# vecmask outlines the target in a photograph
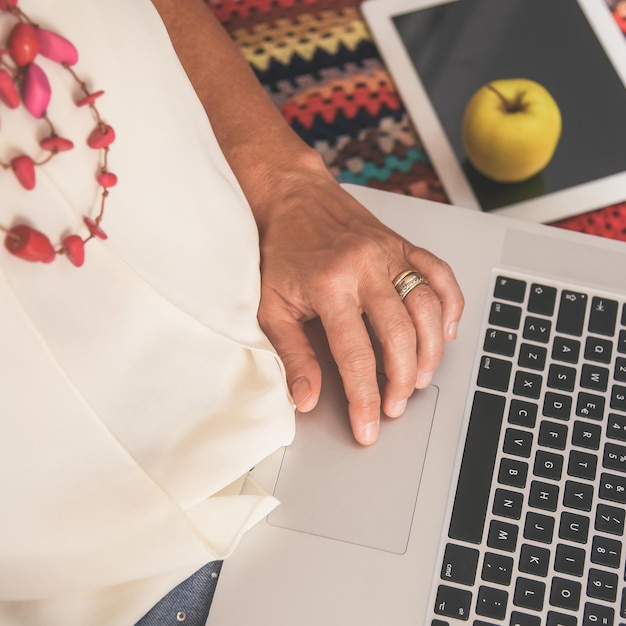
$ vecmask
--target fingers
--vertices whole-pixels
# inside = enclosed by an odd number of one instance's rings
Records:
[[[264,303],[263,299],[259,311],[259,321],[263,330],[275,348],[285,368],[288,388],[294,403],[299,411],[305,412],[312,410],[318,402],[322,383],[320,367],[312,347],[300,321],[289,317],[279,317],[280,310]]]
[[[355,300],[346,295],[342,302],[335,301],[332,307],[324,312],[321,316],[333,357],[338,367],[348,402],[348,410],[351,427],[356,440],[363,445],[370,445],[378,439],[381,403],[376,373],[376,362],[369,335]]]
[[[413,247],[407,244],[405,254],[407,261],[422,274],[426,277],[432,291],[436,295],[441,307],[441,326],[444,341],[450,341],[455,339],[464,306],[464,298],[453,272],[449,265],[431,253],[423,249]],[[416,296],[424,295],[422,290],[414,289],[404,301],[414,317],[416,307],[425,302],[416,300]]]

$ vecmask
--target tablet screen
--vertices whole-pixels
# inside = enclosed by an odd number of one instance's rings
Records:
[[[467,178],[482,210],[491,210],[573,187],[626,171],[626,89],[576,0],[462,0],[449,2],[396,15],[393,22],[417,72],[457,159]],[[483,84],[501,78],[527,78],[543,84],[558,102],[563,121],[562,135],[553,159],[541,173],[523,183],[497,184],[477,173],[468,162],[461,138],[461,128],[464,109],[471,95]]]

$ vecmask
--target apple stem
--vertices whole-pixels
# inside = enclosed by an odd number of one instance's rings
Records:
[[[514,113],[524,111],[526,108],[522,101],[524,94],[524,92],[517,94],[514,102],[508,99],[499,91],[491,83],[486,86],[497,95],[501,101],[506,111],[510,113]]]

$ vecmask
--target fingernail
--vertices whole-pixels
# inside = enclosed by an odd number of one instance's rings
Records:
[[[432,372],[421,373],[417,378],[416,385],[416,389],[422,389],[428,386],[431,382],[433,374]]]
[[[374,443],[378,437],[379,425],[377,421],[373,421],[375,422],[370,422],[362,426],[360,432],[360,443],[367,445]]]
[[[399,417],[405,412],[407,404],[407,399],[392,402],[390,406],[388,417]]]
[[[308,379],[303,376],[296,379],[293,383],[291,389],[291,393],[293,400],[297,407],[300,407],[310,396],[312,392]]]
[[[452,322],[448,325],[447,332],[447,339],[449,340],[453,340],[456,338],[458,329],[458,322]]]

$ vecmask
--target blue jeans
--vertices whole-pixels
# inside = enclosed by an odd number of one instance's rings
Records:
[[[206,565],[176,587],[159,601],[135,626],[205,626],[221,568],[222,561],[215,561]]]

